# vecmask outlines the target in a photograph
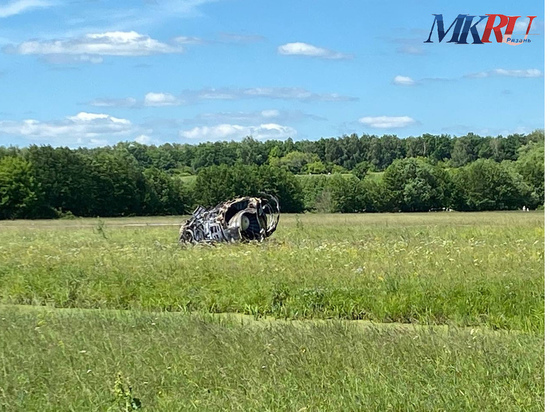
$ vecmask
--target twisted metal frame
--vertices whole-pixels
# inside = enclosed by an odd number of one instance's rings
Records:
[[[262,241],[274,233],[278,225],[280,217],[280,207],[278,198],[264,193],[265,197],[239,197],[219,204],[214,207],[208,208],[201,206],[197,207],[190,218],[181,226],[179,234],[179,242],[183,244],[249,241],[255,240]]]

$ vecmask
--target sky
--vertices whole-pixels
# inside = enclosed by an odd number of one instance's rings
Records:
[[[315,139],[353,134],[418,136],[424,133],[462,135],[471,132],[483,135],[526,133],[544,126],[544,2],[403,0],[387,2],[368,0],[263,0],[0,0],[0,145],[27,146],[31,144],[74,147],[98,147],[129,140],[145,144],[184,143],[241,139],[247,135],[259,139]],[[490,44],[448,44],[451,32],[439,44],[435,27],[431,43],[426,43],[436,14],[442,14],[446,31],[458,14],[481,16],[492,13],[518,17],[512,38],[523,39],[530,16],[534,16],[528,42],[514,46],[497,42],[493,33]],[[477,27],[482,33],[486,20]]]

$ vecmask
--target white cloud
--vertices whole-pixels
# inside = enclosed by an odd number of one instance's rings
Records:
[[[395,85],[399,85],[410,86],[417,84],[416,83],[411,77],[398,75],[394,77],[393,82]]]
[[[238,98],[235,93],[234,93],[230,91],[219,91],[215,89],[207,89],[209,90],[204,90],[196,93],[196,94],[199,99],[224,100],[229,100],[236,99]]]
[[[190,130],[180,131],[180,136],[188,139],[207,140],[213,141],[220,140],[231,140],[240,139],[249,135],[259,139],[281,139],[296,136],[297,131],[291,127],[281,125],[273,123],[269,123],[256,126],[246,126],[231,124],[221,124],[213,126],[208,126],[196,127]]]
[[[140,134],[142,135],[137,136],[134,140],[138,143],[146,145],[150,145],[153,144],[153,139],[149,136],[144,134]]]
[[[467,74],[463,75],[462,78],[478,78],[501,77],[532,78],[539,78],[544,76],[544,73],[538,69],[506,69],[498,68],[496,69],[490,70]],[[392,82],[397,85],[409,86],[416,85],[423,85],[429,82],[449,82],[458,80],[461,78],[448,78],[428,77],[415,80],[410,77],[398,75],[394,77]]]
[[[260,139],[265,139],[270,138],[272,139],[293,137],[296,136],[297,132],[294,128],[280,125],[275,123],[269,123],[267,124],[261,124],[260,127],[256,127],[252,135]]]
[[[145,95],[144,102],[144,106],[160,107],[163,106],[174,106],[182,104],[182,101],[171,94],[167,93],[156,93],[150,92]]]
[[[537,69],[514,70],[500,69],[496,69],[492,71],[493,75],[501,76],[514,77],[521,77],[528,78],[539,77],[543,77],[543,72]]]
[[[237,134],[244,136],[246,135],[245,126],[226,124],[220,124],[222,125],[196,127],[190,130],[180,132],[180,136],[190,139],[199,139],[208,138],[212,140],[220,140],[225,139],[229,137],[233,137]]]
[[[0,121],[0,135],[6,135],[22,137],[32,142],[46,139],[49,143],[63,145],[73,146],[77,144],[92,146],[102,144],[107,141],[106,138],[113,136],[125,136],[131,133],[135,132],[135,128],[129,120],[115,117],[105,114],[81,112],[73,116],[70,116],[62,120],[56,121],[44,122],[32,119],[20,121]]]
[[[376,128],[400,128],[412,125],[416,122],[414,119],[408,116],[400,116],[396,117],[384,116],[378,116],[376,117],[364,117],[358,120],[360,123]]]
[[[93,56],[84,54],[78,55],[51,54],[50,54],[46,55],[43,55],[42,58],[46,62],[54,64],[75,64],[84,63],[99,64],[103,62],[103,58],[100,56]]]
[[[179,36],[175,38],[174,37],[173,41],[179,44],[191,45],[204,44],[205,40],[202,39],[197,37],[189,36]]]
[[[278,53],[282,55],[300,55],[312,57],[317,57],[327,59],[348,59],[354,57],[351,55],[342,53],[323,48],[317,47],[310,44],[299,42],[289,43],[282,45],[278,47]]]
[[[105,98],[95,99],[89,102],[90,106],[101,107],[129,107],[133,108],[150,107],[157,107],[176,106],[184,103],[183,99],[177,97],[169,93],[162,93],[150,92],[145,95],[143,100],[138,100],[132,97],[124,98]]]
[[[89,104],[96,107],[131,107],[136,106],[138,102],[135,98],[124,98],[122,99],[96,99],[92,100]]]
[[[261,111],[261,115],[264,117],[269,118],[277,117],[280,116],[280,112],[278,110],[272,109],[270,110],[265,110]]]
[[[4,18],[19,14],[34,9],[43,8],[47,8],[52,6],[55,4],[51,1],[43,0],[14,0],[4,5],[0,6],[0,18]]]
[[[543,77],[543,72],[537,69],[520,69],[516,70],[506,69],[500,69],[493,69],[495,70],[485,71],[479,72],[465,75],[465,77],[476,78],[483,78],[499,76],[507,77],[526,78],[536,78]]]
[[[312,101],[333,102],[340,102],[357,100],[357,98],[333,93],[315,93],[302,88],[288,88],[282,87],[276,88],[266,87],[263,88],[229,89],[231,88],[217,89],[187,90],[181,94],[176,96],[168,93],[157,93],[151,92],[146,95],[143,101],[139,101],[133,98],[101,98],[92,100],[89,104],[98,107],[123,107],[164,106],[179,105],[192,102],[198,100],[233,100],[257,98],[289,100],[294,100],[306,102]]]
[[[91,138],[89,141],[89,142],[88,146],[95,147],[100,147],[109,145],[109,141],[105,139],[97,139]]]
[[[261,42],[266,40],[264,36],[257,35],[226,33],[223,32],[218,34],[218,39],[206,39],[194,36],[180,36],[173,38],[173,42],[178,44],[185,45],[201,45],[222,43],[229,44],[248,44]]]
[[[58,40],[43,41],[35,40],[23,42],[17,46],[6,46],[5,52],[26,55],[55,55],[114,56],[142,56],[158,54],[180,53],[184,50],[178,46],[172,46],[133,31],[126,32],[120,31],[113,31],[104,33],[92,34],[88,34],[83,37]]]
[[[106,114],[99,114],[93,113],[81,112],[74,116],[69,116],[68,119],[75,123],[85,124],[89,124],[96,121],[101,120],[105,120],[117,124],[130,124],[129,120],[113,117]]]

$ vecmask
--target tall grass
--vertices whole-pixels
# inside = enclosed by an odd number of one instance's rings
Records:
[[[261,244],[206,246],[183,248],[177,245],[177,226],[124,227],[112,225],[116,220],[106,220],[99,231],[95,220],[57,222],[54,227],[26,226],[17,222],[0,228],[0,303],[43,305],[70,308],[142,309],[168,311],[230,312],[295,319],[318,318],[365,319],[380,322],[401,322],[471,326],[480,325],[492,328],[542,332],[544,323],[543,265],[544,249],[543,215],[538,213],[435,213],[431,214],[321,215],[284,216],[279,229],[269,241]],[[163,223],[161,219],[151,219],[151,223]]]
[[[496,411],[543,410],[543,336],[513,332],[497,332],[474,328],[386,327],[338,321],[252,321],[201,315],[128,311],[0,307],[0,409],[8,411],[90,411],[123,410],[134,401],[148,411],[220,410],[331,411],[399,410]]]

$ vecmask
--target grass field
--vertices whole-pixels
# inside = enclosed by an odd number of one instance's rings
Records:
[[[146,410],[543,410],[544,248],[544,217],[542,213],[497,212],[487,213],[374,214],[356,215],[284,215],[276,233],[267,243],[180,248],[176,242],[180,217],[0,222],[0,410],[105,410],[125,398],[112,392],[118,371],[122,373],[119,390],[127,379]]]
[[[179,176],[180,178],[187,186],[192,187],[196,180],[196,175],[186,175],[184,176]]]

